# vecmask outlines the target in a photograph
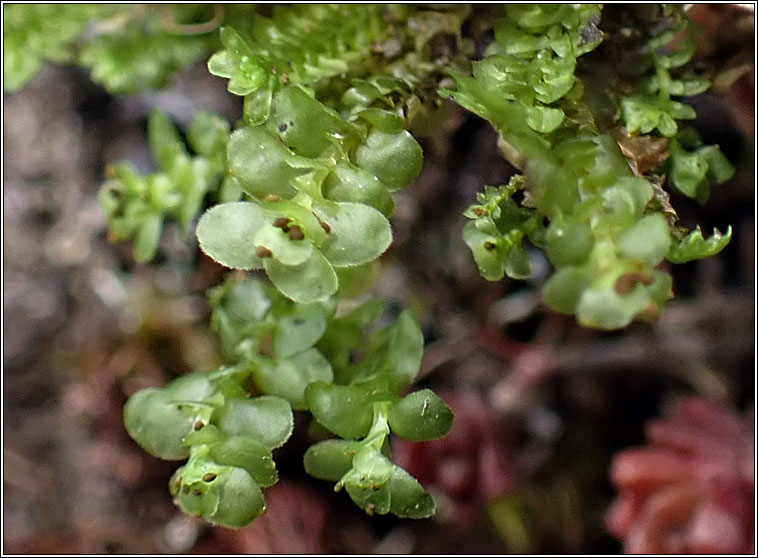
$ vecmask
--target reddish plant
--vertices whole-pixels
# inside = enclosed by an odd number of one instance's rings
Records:
[[[754,431],[751,411],[745,418],[720,405],[697,397],[689,397],[677,402],[668,409],[663,418],[651,421],[645,430],[650,445],[625,450],[616,455],[611,466],[611,480],[620,492],[606,518],[608,529],[623,542],[625,553],[754,553]]]

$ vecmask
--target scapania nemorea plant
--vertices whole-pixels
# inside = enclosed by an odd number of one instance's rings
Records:
[[[202,252],[227,268],[261,273],[234,273],[207,294],[226,365],[216,370],[185,375],[166,386],[138,391],[127,402],[123,416],[128,433],[150,453],[168,460],[188,460],[171,478],[169,489],[182,510],[227,527],[245,526],[265,510],[262,489],[278,481],[272,451],[286,443],[293,430],[293,410],[306,411],[328,436],[316,441],[304,454],[305,471],[344,490],[365,512],[421,519],[435,513],[435,502],[417,480],[391,460],[390,434],[416,442],[445,436],[453,423],[452,410],[429,389],[411,391],[425,344],[415,316],[406,309],[391,323],[381,322],[383,302],[361,296],[369,289],[378,260],[392,243],[393,192],[412,186],[422,169],[423,153],[412,132],[433,126],[443,103],[455,103],[493,124],[503,156],[519,170],[506,184],[485,186],[465,214],[464,239],[483,278],[528,278],[532,267],[527,245],[544,250],[554,270],[543,291],[545,304],[555,311],[573,314],[583,326],[617,330],[637,319],[655,319],[672,296],[672,281],[661,262],[679,263],[716,254],[730,241],[731,229],[704,237],[699,228],[684,230],[669,199],[670,188],[704,203],[710,186],[729,179],[734,170],[716,146],[704,144],[687,122],[696,112],[682,100],[707,90],[708,78],[690,61],[695,49],[694,32],[681,6],[613,7],[592,4],[506,5],[484,11],[468,5],[422,6],[368,4],[275,6],[272,10],[243,5],[12,5],[5,7],[5,90],[19,90],[45,60],[76,63],[91,69],[92,79],[116,95],[165,84],[175,71],[206,57],[209,72],[225,80],[229,93],[244,98],[239,121],[232,124],[211,113],[200,112],[182,136],[165,114],[155,111],[148,122],[148,142],[158,170],[142,175],[129,162],[111,166],[100,197],[113,241],[132,241],[136,261],[149,262],[157,254],[164,222],[175,219],[186,231],[195,230]],[[481,53],[467,33],[473,28],[489,30],[494,38]]]

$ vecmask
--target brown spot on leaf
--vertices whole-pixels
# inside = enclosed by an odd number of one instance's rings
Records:
[[[296,240],[294,241],[303,240],[305,236],[301,228],[297,225],[293,225],[289,230],[289,236],[290,240]]]
[[[655,304],[651,302],[639,313],[641,317],[651,321],[654,321],[658,319],[660,315],[659,308]]]
[[[650,273],[640,272],[631,272],[620,275],[614,283],[614,289],[617,294],[621,295],[626,294],[632,291],[638,283],[642,283],[644,285],[649,285],[652,281],[652,277]]]
[[[272,257],[273,254],[271,250],[263,246],[257,246],[256,249],[256,255],[260,258],[268,258]]]
[[[314,213],[314,215],[318,221],[323,230],[328,234],[331,233],[331,228],[329,224],[325,222]]]
[[[260,341],[258,351],[261,356],[265,356],[270,357],[274,355],[273,346],[273,340],[271,332],[266,333]]]

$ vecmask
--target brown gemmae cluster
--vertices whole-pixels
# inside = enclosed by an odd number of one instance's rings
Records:
[[[724,407],[697,397],[690,397],[674,403],[661,418],[649,422],[646,434],[650,445],[621,451],[614,459],[611,468],[611,480],[620,492],[606,518],[609,530],[624,542],[624,552],[646,554],[673,553],[720,554],[754,553],[754,432],[752,410],[745,418]]]

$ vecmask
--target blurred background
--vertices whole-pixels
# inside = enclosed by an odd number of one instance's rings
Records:
[[[373,291],[397,307],[411,307],[421,321],[427,346],[419,383],[438,392],[457,412],[453,432],[442,440],[417,444],[393,441],[393,456],[433,492],[439,508],[436,518],[420,521],[366,516],[329,484],[306,477],[300,459],[309,441],[297,436],[275,455],[283,481],[265,492],[269,511],[249,527],[236,531],[211,527],[180,512],[172,503],[166,484],[176,465],[150,457],[127,436],[120,416],[125,398],[141,387],[161,384],[189,370],[206,370],[220,363],[215,337],[208,327],[205,291],[222,279],[224,270],[200,254],[194,239],[170,224],[164,232],[157,260],[148,266],[134,263],[130,246],[110,244],[96,196],[107,163],[130,159],[143,173],[153,168],[144,138],[148,113],[158,106],[183,128],[200,108],[213,110],[234,123],[242,107],[201,64],[180,73],[168,89],[115,99],[92,83],[84,70],[47,66],[20,92],[3,97],[3,542],[5,553],[618,553],[622,543],[608,531],[607,515],[619,492],[609,473],[615,456],[630,447],[662,442],[646,425],[687,394],[702,397],[740,432],[728,441],[752,474],[755,377],[755,275],[754,70],[751,56],[741,72],[721,83],[720,95],[705,94],[693,100],[699,118],[694,123],[707,143],[717,143],[738,170],[731,182],[714,188],[706,206],[674,194],[672,202],[685,225],[734,230],[731,243],[716,257],[671,268],[676,296],[658,323],[636,323],[620,333],[591,331],[542,307],[538,290],[549,274],[549,263],[538,250],[531,253],[536,273],[529,281],[484,282],[461,238],[464,211],[484,184],[501,185],[513,171],[497,151],[495,134],[485,123],[450,105],[443,130],[420,140],[425,151],[425,168],[416,185],[397,195],[393,246],[385,256]],[[700,48],[717,62],[754,46],[728,46],[731,13],[716,6],[691,13],[709,26]],[[755,511],[749,505],[734,513],[751,527]],[[739,479],[750,492],[754,485],[745,474]]]

